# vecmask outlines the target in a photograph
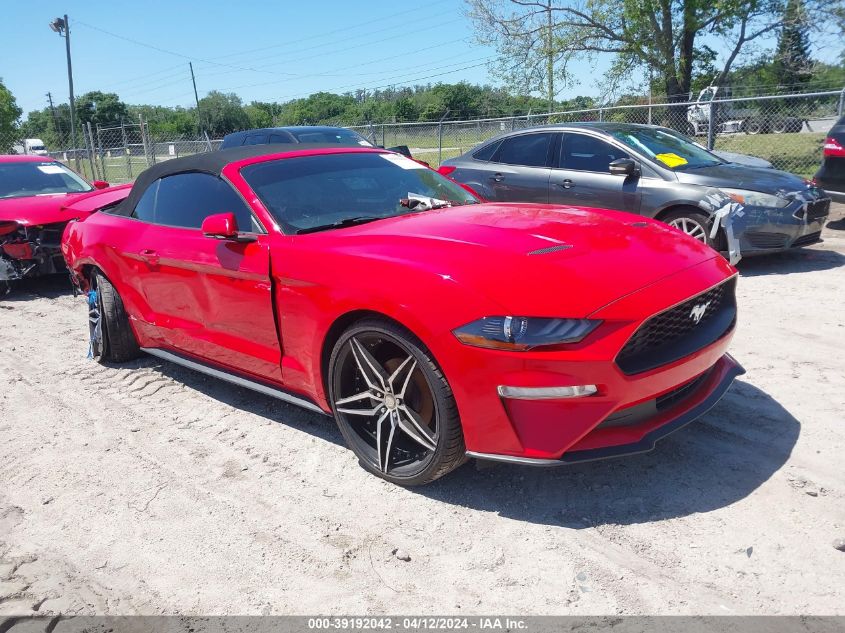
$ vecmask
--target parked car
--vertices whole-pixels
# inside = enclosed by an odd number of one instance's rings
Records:
[[[374,145],[355,131],[344,128],[327,126],[288,126],[245,130],[232,133],[225,136],[220,147],[222,149],[246,145],[282,144],[295,143],[318,144],[330,144],[350,147],[361,146],[370,147]]]
[[[815,175],[815,182],[826,190],[831,197],[839,202],[845,202],[845,117],[841,117],[829,132],[823,146],[823,160],[821,166]]]
[[[69,204],[98,190],[108,187],[108,183],[100,181],[89,183],[62,163],[38,156],[20,155],[0,155],[0,293],[5,294],[11,282],[24,278],[65,271],[65,267],[60,250],[60,239],[65,226],[70,220],[87,214],[83,212],[70,212],[67,208]]]
[[[165,161],[143,172],[122,204],[68,225],[61,247],[78,285],[88,293],[91,353],[103,362],[124,362],[142,351],[335,418],[349,447],[367,470],[399,485],[423,484],[445,474],[471,457],[540,465],[560,464],[651,450],[656,441],[709,410],[742,370],[726,351],[736,323],[736,271],[710,248],[655,221],[633,219],[629,214],[525,204],[483,204],[452,181],[406,157],[375,148],[313,148],[267,153],[264,147],[243,147]]]
[[[771,169],[755,168],[725,161],[675,131],[666,128],[620,123],[588,123],[547,126],[517,131],[498,136],[466,154],[443,162],[440,172],[471,187],[488,200],[536,202],[622,210],[661,220],[722,251],[728,248],[723,229],[713,230],[715,211],[712,202],[714,193],[740,203],[746,208],[742,220],[734,229],[736,242],[743,255],[773,252],[818,242],[829,211],[830,199],[823,190],[795,175]]]

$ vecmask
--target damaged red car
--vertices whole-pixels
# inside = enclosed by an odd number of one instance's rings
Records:
[[[314,411],[333,416],[348,445],[366,470],[403,486],[427,483],[473,458],[541,465],[564,464],[652,450],[659,439],[699,417],[719,400],[742,369],[726,351],[736,326],[736,270],[710,247],[661,223],[623,213],[536,204],[484,204],[451,180],[401,155],[374,148],[310,148],[302,145],[281,151],[242,147],[167,161],[142,172],[125,202],[67,226],[62,248],[76,282],[87,293],[92,354],[103,361],[122,362],[144,352]]]
[[[8,289],[11,282],[25,278],[66,271],[60,248],[62,232],[69,221],[90,214],[81,206],[74,210],[68,209],[72,205],[108,186],[107,182],[95,181],[92,185],[61,163],[41,156],[19,155],[0,155],[0,294]]]

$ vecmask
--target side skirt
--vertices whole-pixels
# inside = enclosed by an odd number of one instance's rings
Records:
[[[322,409],[312,402],[304,398],[236,374],[225,371],[159,348],[141,348],[141,351],[165,360],[230,383],[256,391],[320,414],[327,415]]]

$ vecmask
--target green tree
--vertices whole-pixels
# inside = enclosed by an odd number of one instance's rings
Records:
[[[118,124],[128,117],[128,108],[115,93],[105,93],[98,91],[92,91],[82,95],[75,100],[75,110],[77,119],[81,124],[88,123],[95,125]]]
[[[249,118],[244,110],[241,99],[234,93],[226,94],[215,90],[208,93],[209,94],[198,102],[203,126],[212,137],[219,137],[234,131],[249,127]]]
[[[0,78],[0,151],[4,152],[8,152],[16,139],[17,132],[16,128],[18,120],[22,113],[22,109],[17,104],[13,95]]]
[[[780,31],[773,66],[774,76],[779,84],[793,89],[812,79],[813,65],[810,52],[808,16],[805,9],[803,0],[788,0],[784,10],[783,25]]]
[[[500,56],[491,69],[512,87],[538,89],[537,75],[551,56],[554,60],[554,72],[568,80],[567,65],[573,59],[592,59],[603,54],[613,55],[613,64],[607,78],[611,85],[619,83],[635,69],[646,70],[659,79],[669,101],[684,101],[689,96],[696,62],[713,54],[701,43],[704,37],[722,38],[727,55],[721,61],[717,83],[722,83],[738,57],[749,45],[782,28],[785,23],[786,0],[587,0],[576,2],[569,0],[465,0],[480,43],[495,46]],[[826,0],[803,0],[807,23],[842,28],[845,18],[843,3]],[[548,44],[542,44],[546,32],[553,34]]]

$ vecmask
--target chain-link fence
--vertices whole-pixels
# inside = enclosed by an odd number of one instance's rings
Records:
[[[655,99],[642,103],[522,116],[460,121],[445,120],[440,122],[384,124],[373,124],[350,127],[385,147],[407,145],[415,157],[437,166],[443,160],[462,154],[495,135],[514,130],[548,124],[598,121],[648,124],[665,126],[683,132],[710,149],[746,154],[765,159],[776,168],[810,178],[821,164],[822,148],[826,133],[845,112],[845,90],[739,98],[718,98],[716,91],[703,91],[698,100],[670,103]]]
[[[437,122],[348,125],[377,144],[387,147],[407,145],[414,156],[436,167],[445,159],[460,155],[493,136],[509,131],[547,124],[593,121],[638,123],[667,126],[685,133],[710,149],[741,153],[769,160],[775,168],[811,178],[821,163],[822,147],[827,131],[845,112],[845,90],[773,95],[725,99],[716,89],[704,89],[696,101],[668,103],[658,98],[643,98],[641,103],[521,116],[472,120],[444,120]],[[152,132],[142,117],[138,122],[101,126],[86,124],[78,126],[76,142],[71,142],[69,133],[50,130],[42,145],[15,135],[0,136],[0,153],[42,153],[66,163],[90,180],[100,179],[115,183],[130,182],[145,168],[163,160],[218,149],[222,141],[200,137],[180,137]]]

